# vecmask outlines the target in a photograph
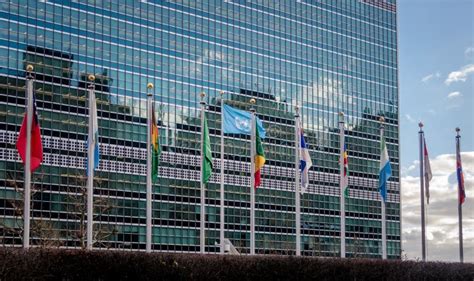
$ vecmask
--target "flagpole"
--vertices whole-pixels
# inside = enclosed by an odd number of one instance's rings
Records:
[[[421,211],[421,229],[422,260],[424,263],[426,260],[426,243],[425,220],[425,208],[424,201],[425,203],[424,192],[424,137],[423,126],[424,126],[422,122],[420,122],[419,125],[420,130],[419,131],[419,140],[420,156],[419,154],[420,160],[420,189]]]
[[[206,104],[204,100],[205,94],[206,93],[202,92],[200,94],[201,102],[200,100],[201,112],[201,158],[200,181],[200,203],[201,201],[200,207],[201,211],[200,220],[200,253],[203,254],[205,253],[205,184],[203,180],[204,167],[203,163],[205,155],[204,154],[204,122],[205,106]]]
[[[300,137],[301,135],[299,118],[300,118],[298,105],[296,105],[295,110],[295,152],[295,204],[296,212],[295,216],[296,232],[296,256],[301,256],[301,216],[300,211],[301,213],[300,200],[300,173],[299,169],[300,163],[300,153],[301,141]]]
[[[250,174],[251,178],[250,201],[250,254],[255,256],[255,166],[256,144],[256,115],[255,117],[256,111],[253,105],[257,102],[253,98],[250,100],[251,106],[250,110],[251,112],[251,140],[250,138],[251,146],[250,154],[251,162],[251,170]]]
[[[458,209],[459,229],[459,248],[460,262],[462,263],[464,262],[463,243],[463,237],[462,216],[462,210],[461,195],[461,191],[459,183],[458,184]],[[458,127],[454,130],[456,130],[456,158],[460,157],[460,152],[461,154],[460,147],[460,137],[461,139],[460,132],[460,128]]]
[[[224,113],[223,109],[224,105],[224,91],[220,91],[221,99],[221,142],[220,153],[221,159],[220,164],[221,162],[220,179],[220,253],[223,254],[225,253],[225,200],[224,177],[225,173],[224,168],[224,129]]]
[[[147,157],[146,190],[146,252],[149,253],[152,251],[152,150],[152,145],[151,141],[152,135],[152,114],[154,114],[152,105],[153,99],[153,95],[151,91],[154,86],[152,83],[148,83],[147,86],[148,91],[147,92]]]
[[[92,141],[94,137],[94,129],[93,112],[92,114],[94,99],[94,86],[95,76],[91,74],[87,77],[91,84],[88,85],[89,103],[89,118],[88,143],[89,141],[88,150],[88,163],[87,194],[87,227],[86,231],[87,237],[87,242],[86,246],[88,250],[92,250],[93,246],[93,190],[94,168],[95,150]]]
[[[340,223],[340,240],[341,245],[340,246],[341,258],[346,258],[346,236],[345,213],[345,204],[344,187],[345,189],[344,182],[344,161],[345,135],[345,128],[344,113],[340,111],[339,116],[339,121],[340,143],[340,156],[339,160],[340,168]]]
[[[24,169],[24,219],[23,242],[23,248],[27,250],[30,246],[30,218],[31,210],[30,212],[31,192],[31,134],[33,118],[33,76],[31,72],[33,71],[33,66],[29,64],[26,68],[27,73],[26,82],[26,98],[27,116],[26,114],[27,122],[27,128],[26,153]]]
[[[382,230],[382,259],[387,259],[387,248],[386,243],[387,245],[386,236],[386,206],[384,198],[381,195],[381,202]],[[384,117],[380,117],[379,120],[381,124],[380,127],[380,139],[381,143],[383,141],[384,133],[384,121],[385,121]]]

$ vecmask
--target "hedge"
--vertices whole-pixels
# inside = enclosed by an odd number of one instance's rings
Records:
[[[105,251],[60,250],[50,249],[33,249],[27,250],[8,248],[2,248],[0,252],[0,280],[162,280],[236,280],[240,281],[249,280],[346,280],[357,281],[368,280],[387,281],[394,280],[398,281],[425,280],[474,280],[474,264],[447,263],[443,262],[390,261],[362,259],[347,259],[282,256],[230,256],[187,254],[177,254]]]

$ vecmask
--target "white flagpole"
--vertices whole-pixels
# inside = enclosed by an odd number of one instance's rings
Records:
[[[344,176],[344,159],[343,155],[345,146],[345,128],[344,113],[340,111],[339,116],[339,122],[340,144],[340,156],[339,160],[340,168],[340,223],[340,250],[341,258],[346,258],[346,243],[345,210],[345,201],[344,190],[345,186],[344,185],[345,181]]]
[[[204,122],[205,106],[206,104],[204,100],[205,94],[203,91],[200,95],[201,99],[200,103],[201,109],[201,158],[200,181],[200,203],[201,201],[200,208],[201,212],[200,217],[200,253],[203,254],[205,253],[205,184],[203,181],[203,173],[204,165],[202,165],[203,160],[205,156],[204,153]]]
[[[255,99],[251,99],[250,102],[252,104],[252,108],[250,109],[251,113],[251,140],[250,138],[251,146],[250,154],[251,162],[251,170],[250,175],[251,179],[250,200],[250,254],[255,256],[255,174],[254,176],[255,170],[255,166],[256,144],[256,115],[255,117],[256,111],[253,105],[256,103]]]
[[[424,263],[426,260],[426,244],[425,221],[425,207],[424,202],[425,204],[424,191],[424,139],[423,124],[421,121],[419,124],[420,131],[419,129],[419,145],[420,151],[419,155],[420,159],[420,189],[421,211],[421,229],[422,260]]]
[[[89,116],[88,145],[88,167],[87,190],[87,227],[86,231],[87,237],[87,242],[86,246],[88,250],[92,250],[93,246],[93,190],[94,168],[95,150],[93,142],[94,138],[94,130],[98,128],[94,128],[93,113],[93,105],[95,101],[94,86],[95,76],[91,74],[87,77],[91,84],[88,85],[89,103]]]
[[[301,256],[301,230],[300,197],[300,172],[299,168],[300,164],[300,156],[301,138],[299,117],[299,109],[297,105],[295,108],[295,205],[296,211],[295,215],[296,237],[296,256]]]
[[[382,259],[387,259],[387,248],[386,243],[387,245],[386,238],[386,205],[384,200],[382,196],[380,196],[381,198],[381,202],[382,230]],[[384,121],[385,121],[384,117],[380,117],[379,121],[381,122],[380,129],[380,140],[382,143],[382,140],[384,136]],[[387,184],[387,190],[388,188],[388,182]],[[387,193],[387,198],[388,196],[388,191]]]
[[[152,145],[151,141],[152,135],[151,131],[152,129],[152,114],[154,114],[152,105],[153,99],[153,94],[148,90],[147,97],[147,158],[146,189],[146,252],[149,253],[152,251],[152,150]],[[146,88],[150,90],[154,88],[152,83],[148,83]]]
[[[220,91],[221,97],[221,142],[220,153],[221,159],[220,164],[221,162],[220,179],[220,253],[223,254],[225,253],[225,200],[224,177],[225,174],[224,167],[224,113],[223,109],[224,103],[224,91]]]
[[[462,216],[462,205],[460,201],[461,201],[461,192],[460,187],[458,182],[458,210],[459,230],[459,248],[460,262],[462,263],[464,262],[463,243],[463,235]],[[456,128],[456,134],[457,132],[456,139],[456,159],[461,156],[460,155],[461,151],[460,150],[460,139],[461,137],[459,131],[460,133],[460,128]]]
[[[27,122],[27,129],[26,152],[26,156],[24,168],[24,217],[23,248],[28,249],[30,246],[30,219],[31,185],[31,133],[33,117],[33,77],[31,73],[33,70],[33,65],[28,65],[26,69],[27,70],[26,85],[26,98],[27,116],[26,114]]]

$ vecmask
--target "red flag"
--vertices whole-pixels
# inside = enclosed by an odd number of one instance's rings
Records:
[[[458,185],[458,195],[459,205],[461,205],[465,202],[466,196],[464,182],[464,177],[462,168],[461,155],[460,149],[459,138],[457,138],[457,144],[456,142],[457,147],[456,152],[456,162]]]
[[[427,148],[426,141],[423,137],[424,147],[424,170],[425,186],[425,190],[427,202],[428,205],[429,203],[430,196],[430,192],[429,190],[430,184],[429,184],[432,178],[432,173]]]
[[[31,132],[31,152],[30,171],[32,172],[38,168],[43,160],[43,149],[41,139],[41,135],[40,128],[36,111],[36,106],[34,101],[33,104],[33,116]],[[19,154],[25,166],[26,156],[27,130],[27,113],[25,113],[23,121],[20,130],[16,145]]]

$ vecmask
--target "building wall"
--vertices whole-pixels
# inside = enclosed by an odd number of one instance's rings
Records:
[[[90,72],[96,74],[101,161],[95,180],[95,248],[145,249],[146,83],[153,82],[162,150],[159,180],[154,184],[153,205],[153,237],[155,250],[185,252],[199,251],[199,150],[200,146],[199,93],[205,91],[214,162],[214,173],[207,188],[206,243],[208,252],[218,252],[219,211],[220,91],[224,91],[227,104],[246,110],[250,109],[249,99],[257,98],[256,110],[268,133],[264,143],[267,164],[262,171],[263,183],[256,193],[256,253],[293,254],[295,249],[294,154],[294,116],[296,103],[302,108],[301,116],[313,163],[308,191],[302,198],[302,249],[304,255],[339,256],[339,203],[338,170],[339,164],[338,111],[346,114],[346,142],[349,150],[350,198],[346,199],[347,249],[350,256],[381,257],[381,236],[380,197],[377,190],[379,163],[379,116],[386,116],[385,131],[393,172],[389,185],[387,209],[388,258],[400,258],[400,213],[397,46],[396,0],[206,0],[145,1],[131,0],[0,1],[0,171],[0,222],[2,243],[6,245],[21,244],[21,216],[23,172],[15,147],[16,136],[23,117],[25,100],[25,66],[32,63],[35,68],[35,90],[45,153],[44,164],[34,174],[32,244],[80,248],[84,242],[87,111],[86,77]],[[226,235],[241,253],[249,253],[249,227],[250,143],[244,136],[225,136]]]

